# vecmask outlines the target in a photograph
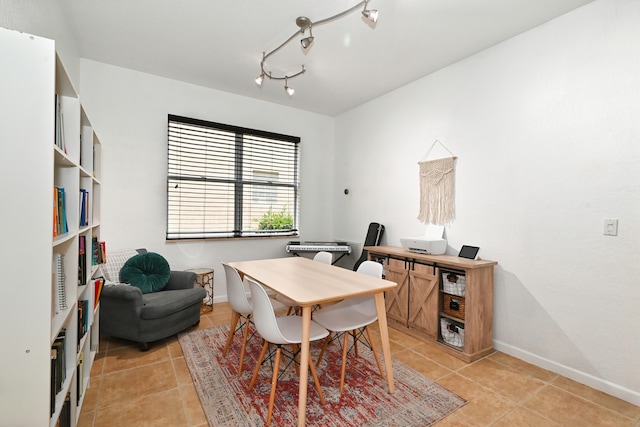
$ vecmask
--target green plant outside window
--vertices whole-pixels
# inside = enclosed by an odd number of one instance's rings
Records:
[[[258,228],[261,230],[285,230],[293,228],[293,216],[286,212],[286,207],[283,207],[282,212],[273,212],[270,206],[270,208],[261,218],[253,220],[258,222]]]

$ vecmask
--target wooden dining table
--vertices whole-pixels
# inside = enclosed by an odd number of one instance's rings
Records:
[[[394,282],[373,277],[336,266],[317,262],[305,257],[287,257],[281,258],[232,262],[228,263],[242,275],[248,276],[265,286],[293,301],[302,308],[302,320],[303,324],[300,363],[301,368],[309,365],[309,342],[312,307],[319,304],[323,304],[365,294],[374,294],[389,393],[395,392],[384,296],[384,292],[398,285]],[[298,426],[306,426],[306,410],[308,375],[301,372],[299,385]]]

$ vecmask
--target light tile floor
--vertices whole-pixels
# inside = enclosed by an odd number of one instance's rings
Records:
[[[502,353],[496,352],[471,364],[467,364],[442,352],[434,345],[420,341],[390,328],[392,356],[468,400],[468,404],[437,424],[438,427],[462,426],[520,426],[543,427],[547,426],[578,427],[591,426],[640,427],[640,407],[631,404]],[[126,426],[130,427],[147,426],[187,427],[208,426],[176,336],[153,344],[148,352],[141,352],[134,343],[103,337],[91,374],[90,387],[87,391],[79,421],[79,427]],[[212,312],[203,314],[198,329],[228,324],[231,316],[228,304],[215,304]]]

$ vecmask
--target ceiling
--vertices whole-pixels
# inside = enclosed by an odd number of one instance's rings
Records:
[[[275,75],[293,74],[304,64],[306,73],[287,82],[296,91],[292,97],[284,92],[284,82],[266,79],[261,88],[253,81],[260,73],[260,63],[263,53],[274,49],[299,30],[295,22],[297,17],[304,16],[316,22],[356,5],[358,0],[108,0],[61,0],[68,23],[77,41],[81,57],[330,116],[339,114],[581,6],[593,0],[370,0],[368,8],[380,10],[376,25],[369,25],[358,10],[344,17],[313,28],[314,43],[306,53],[301,47],[298,36],[268,59],[264,66]]]

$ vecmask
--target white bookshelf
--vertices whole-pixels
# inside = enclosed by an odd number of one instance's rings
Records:
[[[69,425],[76,425],[90,381],[90,371],[98,349],[99,308],[95,307],[92,277],[98,266],[91,266],[91,243],[93,235],[100,236],[100,195],[101,145],[62,64],[56,54],[54,41],[27,34],[0,28],[0,55],[3,59],[0,69],[0,111],[2,122],[0,129],[0,168],[5,190],[1,218],[5,230],[1,242],[3,258],[3,296],[0,300],[1,329],[4,345],[0,347],[0,426],[55,426],[61,417],[65,398],[69,397]],[[52,393],[52,345],[63,330],[65,334],[64,367],[66,377],[59,392]],[[64,187],[67,230],[54,237],[53,227],[54,186]],[[66,308],[57,305],[56,255],[63,255]],[[82,236],[86,241],[87,280],[79,280],[79,243]],[[88,223],[80,225],[80,188],[89,190]],[[56,146],[56,94],[58,99],[65,144],[64,150]],[[78,308],[83,300],[87,301],[86,328],[80,325]]]

